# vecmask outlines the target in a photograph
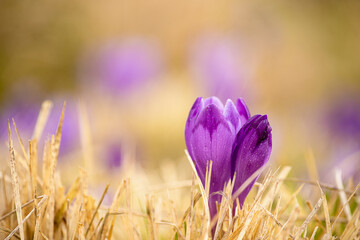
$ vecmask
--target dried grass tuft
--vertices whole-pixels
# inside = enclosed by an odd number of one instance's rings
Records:
[[[107,208],[103,202],[106,196],[111,193],[110,188],[117,185],[106,185],[97,200],[89,192],[89,186],[95,181],[93,169],[92,149],[89,131],[86,126],[82,129],[83,155],[85,159],[85,169],[79,169],[78,175],[67,189],[62,184],[60,174],[56,168],[61,140],[61,132],[65,109],[64,105],[57,131],[45,144],[42,152],[38,152],[38,143],[52,104],[46,101],[42,107],[33,137],[25,147],[13,119],[13,125],[17,135],[20,149],[16,150],[12,141],[11,129],[9,123],[9,148],[10,156],[9,167],[0,173],[0,210],[0,239],[82,239],[86,240],[99,239],[185,239],[217,239],[222,240],[253,239],[360,239],[360,230],[359,183],[355,188],[351,183],[345,184],[338,172],[336,178],[337,186],[330,186],[318,182],[315,160],[311,152],[307,158],[311,180],[301,180],[288,177],[292,167],[282,167],[274,171],[268,170],[262,180],[255,185],[242,209],[237,208],[233,216],[233,202],[241,192],[264,168],[255,173],[232,197],[233,186],[231,182],[220,192],[222,199],[216,219],[211,220],[207,206],[212,168],[211,161],[208,165],[205,189],[202,185],[189,154],[185,152],[193,171],[193,179],[154,186],[136,185],[136,181],[143,176],[138,175],[134,178],[125,178],[117,187],[111,204]],[[79,106],[82,122],[86,123],[87,119],[84,108]],[[212,237],[211,228],[215,226],[215,233]],[[307,195],[305,190],[311,190],[311,195]]]

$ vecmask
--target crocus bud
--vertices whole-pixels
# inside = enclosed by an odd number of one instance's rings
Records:
[[[212,97],[205,99],[198,97],[189,113],[185,128],[185,139],[187,148],[192,159],[201,182],[205,187],[206,167],[208,162],[213,161],[210,183],[209,195],[209,208],[211,217],[214,217],[217,211],[216,206],[216,202],[220,203],[221,199],[221,195],[214,193],[223,190],[226,183],[230,181],[236,172],[236,178],[234,188],[234,192],[240,187],[243,182],[268,161],[271,150],[271,129],[267,120],[267,115],[261,116],[257,115],[251,118],[248,108],[242,99],[238,99],[235,105],[231,100],[227,100],[225,107],[218,98]],[[238,197],[242,206],[245,198],[255,181]]]
[[[236,136],[242,124],[240,115],[237,108],[231,100],[227,100],[225,107],[217,97],[212,97],[206,99],[198,98],[195,102],[189,114],[185,129],[185,138],[187,147],[203,185],[205,186],[206,167],[208,162],[213,161],[209,193],[209,206],[212,218],[216,213],[216,201],[220,203],[221,199],[221,195],[212,193],[223,190],[225,183],[231,179],[231,158],[233,146]],[[246,105],[241,108],[247,108]]]
[[[266,164],[270,156],[272,145],[272,140],[271,129],[266,115],[255,115],[248,120],[238,133],[234,146],[232,157],[232,175],[236,171],[236,175],[233,193],[254,173],[259,169]],[[238,197],[240,205],[242,206],[246,197],[259,176],[257,176],[240,194]]]

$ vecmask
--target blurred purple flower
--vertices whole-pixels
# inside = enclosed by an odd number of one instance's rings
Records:
[[[199,80],[201,81],[201,87],[205,89],[208,94],[213,95],[220,96],[221,99],[234,98],[239,95],[239,93],[246,84],[246,80],[248,73],[245,69],[249,69],[249,67],[244,67],[244,62],[240,54],[240,47],[234,39],[227,37],[211,36],[205,36],[201,38],[196,42],[191,50],[190,57],[190,61],[191,67]]]
[[[49,137],[54,134],[55,135],[57,130],[61,115],[64,101],[66,101],[66,105],[63,123],[62,128],[61,142],[60,146],[59,155],[60,158],[65,155],[71,153],[77,149],[79,149],[80,143],[80,136],[79,119],[76,102],[71,99],[64,97],[57,97],[53,102],[53,108],[46,124],[43,135],[45,138]]]
[[[8,119],[10,123],[12,127],[12,118],[14,118],[18,130],[23,141],[30,139],[33,133],[39,112],[44,93],[45,90],[38,84],[36,79],[29,77],[23,79],[19,79],[7,87],[6,96],[7,101],[3,103],[0,113],[0,136],[2,140],[8,140]]]
[[[356,98],[345,98],[332,105],[332,107],[329,112],[327,117],[328,121],[328,126],[332,135],[337,139],[341,138],[341,141],[351,142],[355,143],[354,140],[356,140],[356,144],[360,145],[360,99]]]
[[[84,82],[86,86],[91,82],[97,87],[99,87],[108,92],[120,93],[126,93],[130,90],[135,90],[140,87],[145,83],[158,75],[162,71],[163,60],[158,46],[152,42],[145,39],[136,38],[132,38],[119,42],[110,42],[104,45],[84,59],[80,66],[80,77]]]
[[[2,140],[6,140],[8,137],[8,129],[7,125],[8,119],[12,127],[12,119],[13,117],[21,137],[24,140],[30,139],[34,131],[39,112],[41,107],[41,103],[18,103],[9,106],[4,110],[2,112],[0,116],[1,125],[0,130],[0,135]],[[63,123],[60,150],[60,157],[75,150],[80,144],[79,130],[78,117],[76,107],[73,101],[69,101],[67,105]],[[38,143],[38,150],[42,153],[44,145],[44,140],[54,134],[55,136],[62,110],[63,102],[56,100],[44,129],[42,137]]]
[[[326,131],[328,134],[331,143],[334,147],[330,147],[331,151],[329,151],[333,160],[332,164],[327,164],[325,173],[324,173],[326,181],[332,181],[334,177],[333,171],[329,171],[328,168],[340,168],[345,179],[353,178],[356,183],[360,180],[360,176],[359,172],[360,168],[359,162],[360,150],[360,97],[351,93],[346,96],[341,96],[336,99],[335,103],[329,103],[330,107],[325,115]]]
[[[236,177],[233,193],[257,170],[267,163],[272,147],[272,140],[271,129],[266,115],[256,115],[250,118],[250,113],[245,103],[241,98],[237,100],[235,104],[230,100],[227,100],[225,107],[218,98],[214,97],[205,99],[198,97],[189,113],[185,128],[185,139],[188,150],[191,157],[194,162],[197,172],[202,182],[205,187],[206,164],[211,160],[213,164],[210,183],[209,209],[212,218],[216,213],[216,202],[221,202],[221,195],[213,193],[223,190],[226,183],[231,180],[236,171]],[[240,205],[242,206],[246,197],[256,180],[255,180],[240,194],[239,199]]]
[[[114,169],[118,168],[122,165],[123,159],[123,154],[122,149],[120,144],[116,142],[111,142],[106,145],[104,155],[105,153],[105,160],[109,169]]]
[[[33,103],[15,103],[17,104],[12,104],[5,107],[2,111],[0,115],[0,119],[1,123],[0,132],[1,140],[5,140],[8,139],[8,122],[9,120],[12,127],[12,119],[14,119],[18,130],[22,138],[26,139],[30,139],[32,133],[33,133],[40,108],[40,105]]]

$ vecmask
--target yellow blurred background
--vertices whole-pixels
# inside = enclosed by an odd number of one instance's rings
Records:
[[[189,171],[185,178],[192,175],[185,159],[184,127],[187,115],[196,97],[218,95],[223,102],[228,98],[244,97],[252,114],[267,114],[273,130],[273,153],[270,161],[272,166],[292,165],[299,176],[306,175],[305,155],[310,151],[314,154],[322,181],[327,181],[327,175],[334,166],[343,168],[343,173],[350,177],[354,175],[354,165],[359,170],[360,130],[360,2],[352,1],[217,1],[110,0],[106,1],[15,1],[5,0],[0,2],[0,65],[1,141],[6,142],[7,120],[13,116],[23,137],[26,141],[31,135],[42,101],[48,99],[53,100],[54,108],[42,141],[55,132],[63,101],[67,101],[67,111],[64,122],[68,121],[68,137],[63,139],[62,148],[65,168],[81,165],[81,137],[79,133],[78,105],[84,106],[88,116],[96,166],[109,165],[101,170],[118,174],[126,156],[148,170],[162,171],[173,163],[183,167],[179,171]]]

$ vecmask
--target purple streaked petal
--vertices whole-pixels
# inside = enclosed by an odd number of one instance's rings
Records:
[[[238,98],[236,102],[236,107],[239,113],[241,122],[241,125],[244,125],[248,120],[251,116],[248,108],[243,99],[244,98]]]
[[[202,97],[198,97],[192,107],[189,114],[185,127],[185,140],[187,144],[189,141],[189,137],[191,136],[193,127],[194,127],[195,123],[196,120],[199,114],[202,110],[204,107],[204,101]],[[190,152],[189,152],[191,157],[192,157]]]
[[[235,137],[235,135],[231,130],[228,123],[219,108],[214,104],[210,104],[204,108],[198,117],[187,147],[193,159],[197,171],[203,185],[205,185],[206,166],[209,161],[213,161],[213,170],[211,174],[210,194],[218,191],[222,191],[225,183],[229,180],[231,171],[231,151]],[[209,200],[209,205],[210,211],[212,218],[216,213],[216,201],[221,202],[221,196],[216,194],[212,194]]]
[[[222,111],[224,109],[219,109],[217,105],[212,103],[208,105],[205,105],[205,107],[200,113],[195,122],[194,131],[201,125],[202,126],[210,133],[210,135],[211,139],[215,131],[216,133],[218,128],[220,124],[221,125],[229,131],[231,131],[229,124],[225,118]]]
[[[266,115],[256,115],[251,118],[248,121],[241,129],[238,134],[235,143],[232,158],[232,173],[236,172],[236,176],[234,188],[234,193],[253,173],[266,164],[270,156],[272,145],[272,140],[271,129]],[[241,207],[257,178],[238,196]]]
[[[213,161],[213,164],[220,161],[223,162],[223,159],[226,159],[226,154],[229,158],[231,153],[227,152],[224,154],[228,147],[232,146],[232,142],[235,136],[231,131],[229,126],[221,112],[214,104],[210,104],[204,108],[198,117],[195,125],[191,133],[190,140],[187,144],[189,150],[192,156],[203,184],[205,184],[206,165],[209,160]],[[228,159],[227,162],[230,163]]]
[[[211,104],[213,104],[217,106],[221,112],[223,111],[224,107],[223,103],[216,97],[213,96],[213,97],[206,98],[204,102],[205,106],[207,106]]]
[[[241,126],[241,122],[239,113],[236,108],[234,104],[231,100],[227,100],[224,111],[224,115],[226,119],[230,123],[231,128],[235,134],[238,132]]]
[[[213,169],[212,176],[213,182],[219,182],[220,180],[228,178],[230,174],[231,149],[235,138],[228,126],[223,124],[219,124],[215,132],[211,133],[207,126],[202,125],[198,125],[191,136],[188,148],[192,153],[192,157],[200,177],[205,187],[206,164],[211,160],[213,162]],[[217,171],[217,169],[222,169],[225,171]]]

